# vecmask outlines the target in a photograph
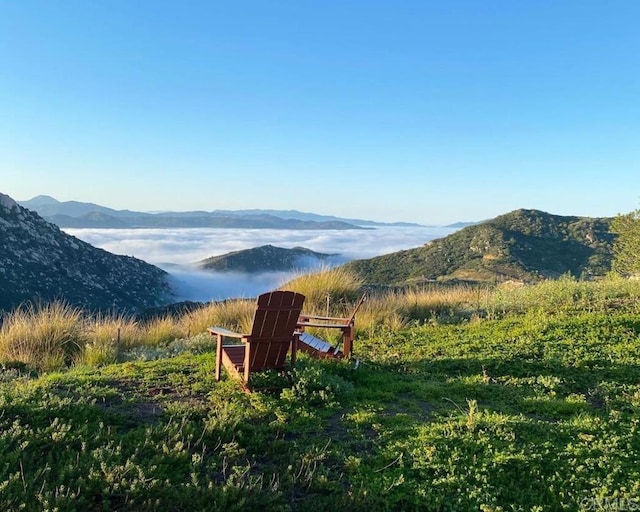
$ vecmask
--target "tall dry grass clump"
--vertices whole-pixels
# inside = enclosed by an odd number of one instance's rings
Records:
[[[86,321],[84,325],[86,343],[83,354],[82,361],[91,366],[99,366],[116,362],[121,351],[141,345],[143,338],[143,332],[137,322],[133,319],[124,315],[113,316],[99,315]]]
[[[181,317],[180,321],[182,328],[192,335],[204,332],[211,326],[217,326],[224,327],[239,332],[245,333],[249,331],[252,324],[255,307],[255,300],[241,299],[230,299],[228,300],[211,303],[199,309],[192,311]]]
[[[145,323],[142,327],[143,335],[142,344],[146,346],[158,346],[172,341],[179,338],[183,338],[187,336],[187,331],[182,323],[170,315],[155,318]]]
[[[478,310],[484,307],[490,292],[489,288],[460,284],[449,286],[429,286],[419,289],[406,290],[403,294],[401,302],[401,314],[411,319],[423,321],[435,316],[454,316]]]
[[[342,267],[324,268],[314,273],[302,273],[281,286],[281,290],[290,290],[305,295],[304,311],[310,314],[327,314],[327,304],[330,309],[344,309],[345,305],[355,302],[361,294],[363,282],[356,274]]]
[[[58,370],[74,362],[81,353],[85,343],[85,336],[82,328],[83,322],[81,310],[62,302],[54,302],[46,304],[31,305],[13,311],[5,316],[0,331],[0,361],[18,361],[41,371]]]
[[[113,316],[103,315],[99,315],[85,322],[85,327],[88,342],[102,342],[111,341],[118,342],[121,348],[129,348],[141,344],[143,336],[143,332],[141,327],[137,321],[131,317],[124,315]]]
[[[402,329],[413,323],[423,323],[445,317],[450,318],[462,316],[466,317],[484,308],[492,292],[489,288],[481,288],[462,284],[447,286],[430,286],[414,289],[390,290],[371,294],[358,312],[355,331],[364,334],[370,334],[380,327],[384,327],[394,330]]]

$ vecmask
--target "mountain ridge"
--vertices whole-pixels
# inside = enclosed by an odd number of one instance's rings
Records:
[[[266,228],[279,229],[309,229],[332,230],[361,229],[373,228],[377,226],[420,226],[419,224],[403,222],[386,223],[360,219],[351,219],[294,210],[253,209],[235,210],[188,211],[181,212],[165,211],[152,213],[127,210],[118,210],[96,204],[76,201],[59,201],[51,196],[39,195],[29,200],[19,201],[22,206],[35,211],[45,219],[65,228],[151,228],[202,227],[260,229]],[[103,215],[96,222],[95,214]]]
[[[275,217],[266,215],[249,217],[241,216],[191,215],[187,214],[174,215],[162,214],[150,214],[146,216],[115,217],[98,211],[88,213],[78,217],[60,214],[44,217],[47,220],[63,228],[135,229],[198,228],[255,229],[317,230],[359,230],[371,228],[352,225],[341,222],[321,222],[294,220],[293,219],[285,220]]]

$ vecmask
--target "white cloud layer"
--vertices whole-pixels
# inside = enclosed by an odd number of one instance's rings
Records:
[[[293,276],[292,272],[273,272],[257,274],[219,273],[205,272],[193,268],[193,263],[209,257],[269,244],[284,248],[303,247],[319,252],[339,255],[330,261],[337,264],[356,259],[368,258],[420,246],[430,240],[446,236],[456,230],[451,228],[435,227],[382,227],[371,230],[354,230],[336,231],[322,230],[304,231],[284,230],[194,229],[64,229],[70,234],[95,246],[116,254],[133,256],[163,268],[171,274],[176,292],[176,300],[210,301],[233,297],[251,297],[279,286]]]

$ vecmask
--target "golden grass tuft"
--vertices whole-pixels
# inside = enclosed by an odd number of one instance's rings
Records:
[[[403,291],[401,313],[409,318],[423,320],[438,314],[455,314],[469,310],[480,309],[485,302],[490,293],[490,289],[486,287],[480,287],[462,284],[446,286],[428,286],[420,289]]]
[[[384,291],[372,294],[357,313],[356,332],[370,334],[382,326],[395,330],[404,328],[412,323],[423,323],[444,316],[454,316],[476,311],[482,308],[491,292],[488,288],[481,288],[464,285],[435,285],[415,289]]]
[[[82,311],[63,302],[52,302],[54,303],[31,305],[17,309],[5,316],[0,332],[0,361],[18,361],[41,371],[47,371],[58,370],[74,362],[82,350],[85,342],[84,332],[82,328]]]
[[[255,306],[255,300],[251,299],[231,299],[224,301],[211,303],[203,307],[188,313],[182,317],[180,321],[182,328],[192,335],[204,332],[211,326],[218,326],[245,333],[251,327]]]
[[[142,328],[144,333],[141,344],[147,346],[157,346],[165,344],[180,338],[187,337],[187,331],[182,323],[173,318],[170,314],[165,316],[153,319],[144,324]]]
[[[327,309],[327,304],[332,305],[353,303],[360,296],[363,282],[356,274],[342,267],[335,268],[323,268],[313,273],[302,273],[282,285],[280,289],[293,291],[305,295],[304,310],[310,314],[319,314]]]
[[[86,343],[82,357],[82,362],[91,366],[99,366],[116,362],[121,351],[140,345],[142,341],[144,334],[137,322],[131,318],[123,315],[115,316],[98,315],[98,316],[86,321],[84,327],[86,335]]]
[[[113,341],[119,343],[120,347],[124,349],[139,345],[143,337],[143,332],[138,322],[131,318],[123,315],[116,316],[98,315],[98,316],[86,322],[85,326],[88,342],[96,342]]]

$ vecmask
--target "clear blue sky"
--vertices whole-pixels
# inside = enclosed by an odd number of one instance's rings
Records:
[[[10,0],[0,2],[0,191],[20,200],[47,193],[61,200],[91,201],[112,207],[145,210],[277,208],[391,221],[402,220],[433,224],[490,218],[517,208],[535,208],[558,214],[608,216],[640,207],[640,0],[431,1],[279,0],[266,1]]]

